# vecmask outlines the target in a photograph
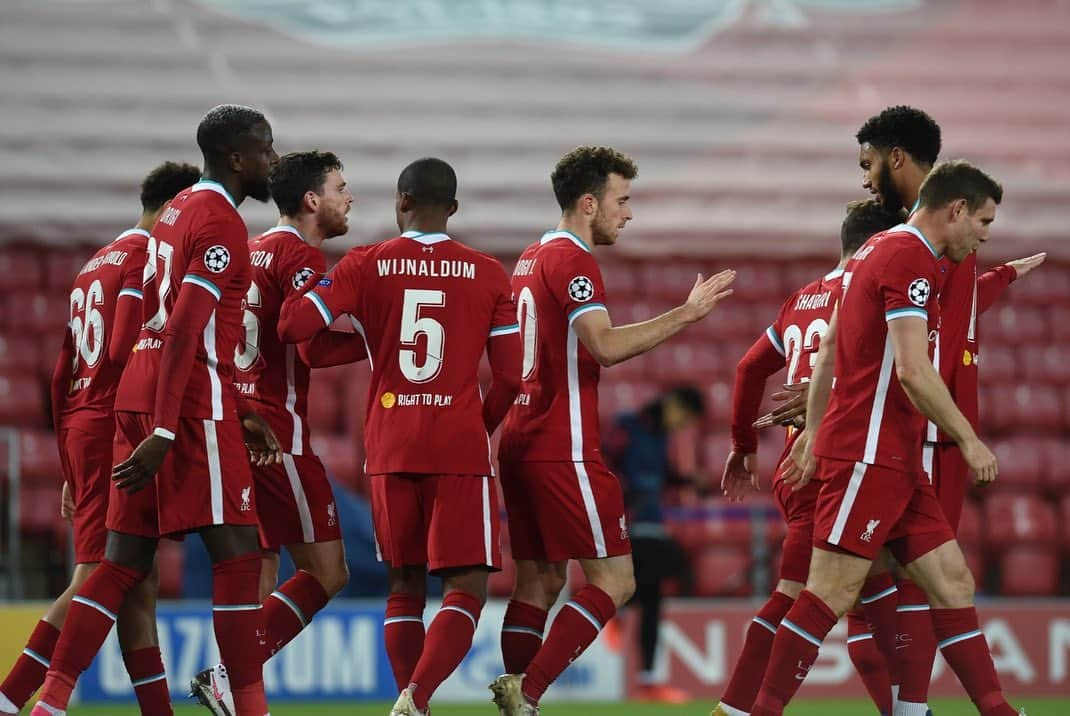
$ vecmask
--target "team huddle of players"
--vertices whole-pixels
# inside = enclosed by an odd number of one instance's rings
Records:
[[[159,538],[199,532],[213,563],[213,620],[222,662],[195,677],[191,691],[213,714],[260,716],[267,713],[262,664],[297,635],[349,579],[333,497],[323,465],[311,450],[306,414],[311,369],[367,360],[371,373],[364,436],[376,541],[390,579],[383,635],[399,693],[390,716],[427,716],[432,695],[468,652],[486,595],[488,573],[500,567],[498,488],[490,437],[502,425],[498,464],[517,576],[500,635],[506,673],[489,685],[501,715],[538,714],[541,696],[630,598],[635,588],[622,490],[601,457],[597,397],[600,369],[642,354],[704,317],[731,292],[734,271],[697,278],[683,304],[646,322],[614,327],[593,247],[613,244],[631,216],[628,190],[638,171],[632,159],[607,147],[579,147],[560,159],[550,178],[562,213],[558,226],[523,252],[510,279],[497,260],[450,239],[446,224],[457,209],[455,172],[439,158],[414,161],[399,175],[395,206],[399,237],[350,250],[328,273],[320,246],[345,232],[352,200],[337,157],[324,151],[276,155],[270,126],[260,111],[224,104],[207,113],[196,130],[204,167],[165,163],[144,180],[141,221],[91,258],[74,282],[69,327],[52,382],[55,423],[65,472],[64,513],[74,521],[77,566],[71,585],[40,621],[0,691],[0,713],[16,714],[43,683],[33,715],[63,715],[77,680],[115,625],[142,714],[172,714],[155,628],[155,552]],[[1017,714],[1004,700],[971,601],[974,586],[953,535],[968,469],[984,482],[996,478],[996,460],[976,437],[976,362],[955,359],[977,353],[976,319],[1001,289],[1044,259],[1032,256],[977,278],[974,251],[986,237],[1003,189],[966,161],[935,164],[940,130],[924,112],[896,106],[871,119],[858,134],[866,185],[879,199],[849,204],[839,268],[797,292],[740,364],[734,401],[733,446],[722,485],[733,500],[757,485],[755,425],[791,424],[774,489],[789,525],[780,582],[748,633],[746,646],[716,714],[780,714],[805,675],[826,632],[851,608],[851,654],[882,714],[924,715],[928,674],[904,668],[896,652],[896,603],[912,636],[908,661],[932,664],[937,642],[982,714]],[[247,197],[278,204],[279,224],[251,241],[236,207]],[[770,416],[757,417],[765,380],[786,364],[792,399]],[[572,558],[579,561],[588,581],[545,627]],[[433,621],[424,625],[426,575],[442,577],[445,595]],[[285,547],[296,565],[296,576],[277,586],[279,550]],[[494,378],[484,396],[477,370],[485,352]],[[897,594],[885,546],[901,579]],[[908,221],[900,209],[917,201]]]

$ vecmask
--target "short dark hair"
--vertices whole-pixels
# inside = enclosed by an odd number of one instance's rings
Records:
[[[551,176],[552,184],[555,196],[562,211],[568,210],[584,195],[589,193],[600,199],[603,194],[609,174],[617,174],[628,180],[634,179],[638,172],[635,162],[627,155],[608,147],[580,146],[565,154],[558,162]]]
[[[847,203],[847,213],[841,225],[841,245],[842,255],[848,255],[853,253],[873,235],[889,229],[902,222],[901,213],[887,210],[878,199],[863,199]]]
[[[282,216],[295,216],[300,209],[305,194],[309,191],[321,194],[326,177],[331,171],[343,169],[343,164],[334,153],[314,151],[288,153],[280,158],[270,175],[269,183],[272,196]]]
[[[400,173],[397,184],[397,191],[408,195],[418,203],[430,206],[445,207],[456,201],[457,179],[454,169],[445,161],[437,158],[425,157],[411,163]]]
[[[931,171],[924,181],[919,192],[919,208],[939,209],[958,199],[965,199],[969,213],[973,214],[991,198],[997,205],[1002,201],[1003,189],[1000,183],[988,174],[964,160],[952,160],[941,163]]]
[[[140,199],[143,211],[154,212],[158,210],[168,201],[180,192],[196,183],[200,177],[201,173],[199,168],[191,164],[166,161],[152,170],[145,178],[141,184]]]
[[[706,411],[705,400],[702,391],[691,385],[684,385],[673,386],[666,394],[664,398],[670,398],[675,400],[682,408],[695,417],[703,417]]]
[[[265,116],[259,111],[251,107],[233,104],[221,104],[209,110],[202,119],[197,130],[197,143],[206,159],[218,160],[230,153],[240,149],[241,140],[245,138],[257,124],[267,124]]]
[[[883,150],[899,147],[907,152],[920,164],[930,167],[937,161],[941,147],[941,131],[939,126],[930,115],[919,109],[903,105],[887,107],[878,114],[868,119],[858,131],[856,137],[859,144],[868,143],[874,147]]]

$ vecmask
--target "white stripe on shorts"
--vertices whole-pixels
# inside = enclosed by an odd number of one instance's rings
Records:
[[[283,463],[294,498],[298,516],[301,524],[303,542],[310,543],[315,542],[315,533],[311,514],[307,499],[293,456],[288,453],[283,453]]]
[[[482,481],[483,533],[485,553],[485,559],[484,563],[489,566],[493,566],[492,537],[492,524],[491,520],[494,516],[490,515],[490,508],[489,477],[483,476]]]
[[[828,539],[829,543],[838,545],[842,537],[843,531],[860,488],[867,468],[865,463],[857,462],[855,466]]]
[[[210,491],[212,515],[212,524],[224,524],[223,490],[219,449],[215,422],[211,420],[203,420],[210,486]]]

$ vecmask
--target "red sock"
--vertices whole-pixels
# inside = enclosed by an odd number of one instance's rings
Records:
[[[427,631],[424,650],[414,670],[409,686],[413,701],[417,708],[422,711],[427,709],[427,704],[437,687],[456,669],[470,649],[482,606],[478,597],[454,589],[445,595],[440,609]]]
[[[596,586],[587,584],[561,610],[556,617],[545,641],[528,667],[523,683],[523,693],[532,704],[536,704],[549,686],[595,639],[616,612],[615,604],[608,594]]]
[[[820,644],[839,619],[819,598],[804,589],[782,620],[777,632],[760,691],[751,712],[752,716],[779,716],[798,689],[817,657]]]
[[[425,632],[423,617],[425,602],[424,597],[403,593],[395,593],[388,596],[384,624],[384,639],[386,650],[393,672],[398,691],[402,690],[411,682],[414,671],[423,651]]]
[[[116,615],[128,592],[146,576],[141,573],[118,565],[106,559],[97,567],[78,591],[71,603],[62,632],[55,647],[40,699],[53,708],[66,709],[74,686],[78,678],[88,667],[103,644],[115,621]]]
[[[847,642],[848,654],[868,693],[881,714],[891,714],[893,705],[891,687],[887,663],[874,639],[865,616],[859,611],[853,610],[847,613],[848,627],[848,638]]]
[[[743,647],[721,699],[722,703],[741,711],[750,712],[761,685],[777,628],[795,601],[784,593],[774,591],[749,625]]]
[[[504,660],[505,672],[509,674],[523,674],[542,645],[545,626],[548,615],[547,611],[526,603],[510,600],[504,618],[501,636],[501,648]]]
[[[901,680],[898,700],[922,704],[926,703],[937,649],[931,614],[925,592],[910,580],[898,581],[899,605],[897,609],[897,655]]]
[[[131,652],[124,652],[123,657],[126,668],[131,680],[140,709],[143,714],[169,716],[173,715],[166,676],[159,647],[147,647]]]
[[[0,687],[0,691],[11,703],[21,708],[41,685],[45,678],[60,633],[58,629],[46,621],[42,620],[35,626],[23,651],[16,661],[10,672]]]
[[[861,608],[877,645],[884,657],[890,681],[893,686],[900,684],[900,678],[896,648],[898,595],[895,581],[891,574],[886,572],[866,579],[860,594]]]
[[[262,619],[267,633],[266,640],[268,648],[267,658],[272,656],[299,634],[311,621],[315,614],[327,604],[329,597],[319,581],[309,573],[299,569],[294,576],[282,585],[265,600]]]
[[[1017,710],[1011,707],[1004,698],[987,643],[979,628],[976,610],[972,607],[955,609],[932,609],[930,613],[938,645],[948,664],[954,672],[982,716],[1017,716]]]
[[[261,606],[259,602],[259,578],[261,567],[260,553],[251,553],[237,558],[213,564],[213,626],[222,661],[226,665],[237,710],[241,715],[260,716],[268,711],[262,676],[262,668],[266,653]]]

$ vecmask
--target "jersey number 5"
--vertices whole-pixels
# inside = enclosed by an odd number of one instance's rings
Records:
[[[400,369],[405,378],[413,383],[425,383],[434,379],[441,372],[444,351],[445,331],[443,325],[432,317],[420,315],[423,307],[441,307],[445,305],[445,292],[441,290],[405,289],[400,332],[400,342],[403,347],[399,350],[399,361]],[[421,335],[426,336],[426,350],[423,363],[418,363],[417,343]]]

